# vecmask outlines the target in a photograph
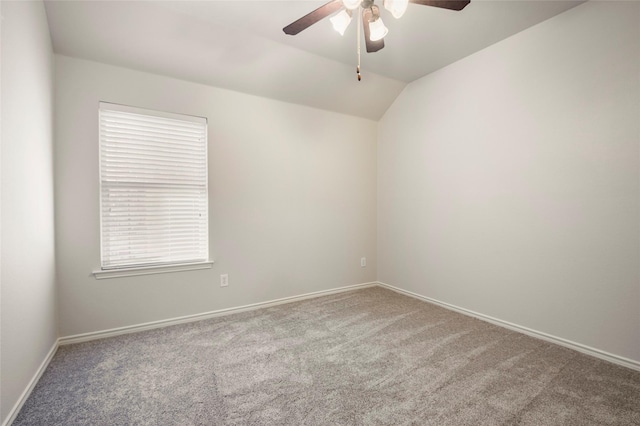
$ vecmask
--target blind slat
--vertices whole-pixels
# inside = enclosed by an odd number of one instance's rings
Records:
[[[200,158],[203,153],[194,153],[184,152],[180,153],[164,152],[160,149],[137,149],[132,146],[119,148],[105,147],[104,146],[101,153],[104,159],[108,160],[111,158],[134,158],[138,156],[149,161],[156,160],[169,163],[178,163],[183,162],[200,163]]]
[[[175,149],[179,148],[191,150],[197,150],[199,147],[193,147],[191,143],[200,141],[204,139],[204,136],[196,138],[187,138],[183,141],[174,137],[161,137],[156,135],[140,134],[108,132],[106,130],[101,132],[101,136],[104,141],[104,146],[117,146],[130,143],[140,146],[157,146]]]

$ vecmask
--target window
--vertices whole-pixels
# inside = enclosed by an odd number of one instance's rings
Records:
[[[186,264],[208,261],[208,203],[207,180],[207,123],[205,118],[165,113],[101,102],[99,106],[101,250],[101,270]]]

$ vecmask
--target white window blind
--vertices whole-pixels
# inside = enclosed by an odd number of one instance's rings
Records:
[[[208,261],[207,131],[207,124],[204,118],[158,112],[101,102],[99,106],[100,175],[101,191],[101,269],[109,269]]]

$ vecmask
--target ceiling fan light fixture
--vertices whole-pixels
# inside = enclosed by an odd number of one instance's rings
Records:
[[[386,36],[389,31],[388,27],[385,27],[380,16],[380,9],[374,4],[371,8],[371,13],[373,16],[369,24],[369,40],[374,41],[382,40]]]
[[[342,2],[345,8],[350,10],[354,10],[358,8],[359,7],[362,0],[342,0]]]
[[[349,25],[352,19],[351,12],[348,10],[343,9],[338,13],[329,19],[331,22],[335,31],[337,31],[340,35],[344,35],[345,30]]]
[[[388,32],[388,28],[384,24],[381,18],[379,18],[369,23],[370,32],[369,39],[372,41],[377,41],[382,39],[386,36]]]
[[[394,18],[398,19],[403,16],[407,8],[408,4],[408,0],[383,0],[383,6],[392,14]]]

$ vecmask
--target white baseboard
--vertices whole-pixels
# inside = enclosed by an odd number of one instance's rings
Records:
[[[198,321],[221,316],[294,302],[322,296],[365,288],[377,286],[377,282],[364,283],[325,290],[263,302],[191,315],[134,325],[121,327],[105,330],[62,337],[58,339],[59,345],[64,345],[83,342],[153,329],[185,323]]]
[[[382,282],[378,282],[378,286],[436,305],[469,316],[518,332],[572,349],[585,354],[619,365],[635,370],[640,371],[640,362],[613,354],[591,347],[575,342],[522,326],[492,317],[434,299],[393,286]]]
[[[566,347],[640,372],[640,362],[619,356],[578,343],[495,318],[395,287],[379,281],[347,286],[268,301],[198,314],[99,331],[63,337],[57,339],[27,386],[1,426],[8,426],[13,422],[32,391],[54,356],[59,346],[69,344],[82,342],[185,323],[192,322],[226,315],[284,304],[322,296],[377,286],[384,288],[466,315],[483,320],[496,325]]]
[[[57,339],[52,346],[45,358],[40,365],[25,389],[20,396],[18,400],[9,412],[7,417],[1,426],[9,426],[15,419],[33,390],[39,380],[53,358],[59,346],[59,339]]]
[[[226,315],[289,303],[322,296],[377,286],[377,282],[364,283],[315,292],[247,305],[181,317],[116,328],[112,329],[69,336],[58,338],[41,364],[26,388],[14,406],[1,426],[9,426],[15,419],[37,383],[51,361],[59,346],[69,344],[89,341],[109,337],[163,327],[202,320]]]

